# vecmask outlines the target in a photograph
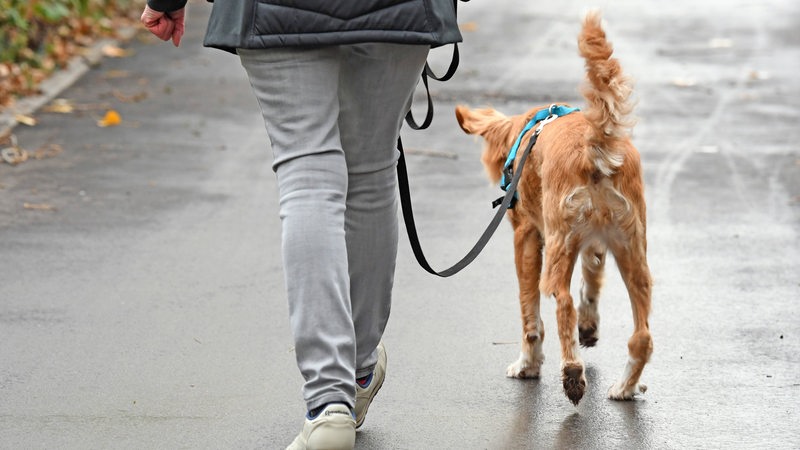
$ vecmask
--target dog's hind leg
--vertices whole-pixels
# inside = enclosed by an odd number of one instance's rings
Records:
[[[523,331],[522,336],[521,352],[518,360],[508,366],[506,373],[508,377],[519,378],[538,378],[544,358],[542,347],[544,336],[544,329],[540,314],[540,300],[539,283],[542,265],[542,258],[543,240],[538,230],[532,224],[520,224],[513,220],[514,227],[514,235],[515,260],[519,285],[519,296]]]
[[[611,247],[630,297],[634,323],[634,332],[628,342],[629,357],[621,379],[610,388],[608,394],[609,398],[617,400],[631,400],[636,393],[644,393],[647,387],[639,382],[642,372],[652,353],[653,346],[648,321],[651,305],[651,295],[652,281],[646,259],[646,244],[643,230],[631,234],[630,244]]]
[[[606,251],[606,247],[600,243],[596,243],[585,248],[581,253],[583,282],[580,293],[580,302],[578,310],[578,325],[580,346],[593,347],[599,338],[599,320],[598,303],[600,290],[602,286]]]
[[[544,294],[555,298],[557,303],[557,320],[559,337],[561,346],[562,362],[561,366],[563,387],[568,398],[577,405],[585,393],[586,381],[583,362],[580,357],[579,352],[577,334],[577,316],[570,290],[570,282],[578,251],[573,240],[568,239],[567,233],[556,231],[547,235],[546,244],[546,267],[541,285],[541,289]]]

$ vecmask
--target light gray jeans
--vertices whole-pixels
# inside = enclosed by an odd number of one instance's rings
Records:
[[[377,348],[389,316],[398,238],[396,187],[397,136],[429,50],[427,46],[376,43],[312,48],[286,48],[238,51],[261,109],[274,154],[274,165],[279,189],[283,263],[297,363],[305,382],[302,392],[309,410],[334,401],[354,405],[356,378],[368,375],[377,363]]]

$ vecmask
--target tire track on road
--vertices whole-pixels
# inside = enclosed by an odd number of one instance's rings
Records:
[[[687,162],[704,141],[716,142],[721,139],[713,134],[715,130],[725,116],[735,99],[741,95],[750,77],[750,72],[748,67],[752,67],[756,56],[768,45],[768,36],[761,17],[753,17],[753,38],[747,41],[753,43],[748,56],[740,65],[741,72],[734,86],[730,88],[718,88],[717,100],[708,116],[699,123],[695,132],[677,144],[671,152],[667,152],[665,160],[659,165],[655,179],[652,212],[652,220],[654,224],[668,223],[672,206],[671,197],[673,186],[679,174],[684,168]],[[740,177],[734,177],[735,188],[741,196],[745,190]],[[663,91],[659,91],[665,100],[672,101]],[[728,147],[727,142],[722,142],[724,147]]]

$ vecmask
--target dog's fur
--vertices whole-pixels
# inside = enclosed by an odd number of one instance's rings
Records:
[[[586,380],[578,346],[593,347],[598,339],[598,301],[607,249],[614,256],[629,294],[633,312],[634,332],[628,343],[629,358],[623,376],[608,392],[609,398],[623,400],[647,389],[638,380],[652,352],[652,342],[648,321],[651,304],[651,278],[646,259],[645,197],[639,154],[629,139],[632,83],[623,73],[602,28],[599,12],[590,12],[585,19],[577,44],[585,62],[588,76],[583,91],[587,104],[583,112],[574,112],[545,125],[528,159],[518,186],[519,200],[507,213],[514,230],[515,260],[518,278],[523,329],[521,355],[507,370],[507,376],[517,378],[537,378],[544,358],[542,347],[544,331],[540,315],[540,293],[556,299],[558,331],[562,356],[561,372],[565,394],[576,406],[584,394]],[[526,123],[546,104],[520,115],[508,117],[492,109],[472,110],[460,105],[456,109],[457,120],[465,132],[482,136],[485,142],[482,161],[491,179],[498,182],[510,148]],[[570,282],[577,257],[581,257],[583,281],[577,315],[570,292]],[[530,133],[519,147],[524,148]]]

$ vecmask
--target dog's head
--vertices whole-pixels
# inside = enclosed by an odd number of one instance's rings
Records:
[[[478,109],[471,109],[460,105],[455,108],[456,117],[460,126],[466,133],[481,136],[484,141],[484,146],[481,160],[492,182],[498,182],[502,175],[502,170],[508,155],[509,150],[524,126],[526,121],[524,115],[508,117],[492,108]]]

